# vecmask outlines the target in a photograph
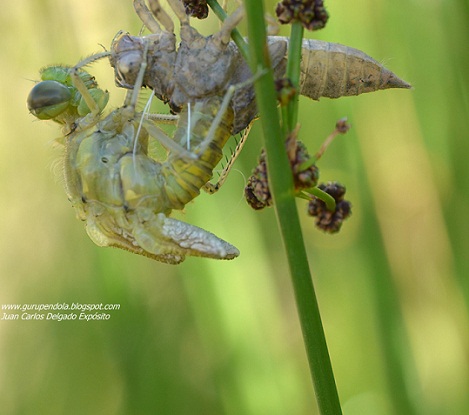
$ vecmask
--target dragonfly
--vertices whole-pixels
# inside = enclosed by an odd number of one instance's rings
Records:
[[[51,66],[41,71],[41,81],[32,88],[27,100],[29,111],[39,119],[55,121],[63,126],[62,142],[64,146],[63,168],[66,193],[80,220],[84,221],[87,233],[93,242],[99,246],[116,247],[169,264],[179,264],[189,255],[217,259],[232,259],[240,255],[237,248],[206,230],[170,217],[172,210],[179,210],[196,197],[212,176],[214,168],[222,157],[222,150],[231,133],[234,114],[229,105],[230,97],[209,96],[191,106],[191,116],[187,107],[180,112],[174,137],[167,136],[152,117],[136,111],[136,104],[145,73],[146,59],[142,59],[133,90],[128,91],[123,105],[105,116],[102,113],[108,101],[108,93],[100,89],[94,78],[82,68],[97,60],[109,55],[106,51],[83,60],[73,67]],[[149,151],[149,140],[157,140],[167,151],[167,158],[163,161],[156,159]]]
[[[222,157],[222,150],[230,136],[249,127],[257,112],[252,84],[255,77],[244,62],[235,44],[230,41],[230,33],[242,18],[242,10],[234,12],[223,24],[219,32],[209,37],[203,37],[191,26],[180,4],[175,0],[168,1],[181,22],[181,45],[176,50],[174,25],[157,0],[150,0],[151,12],[142,0],[133,0],[138,16],[153,33],[148,36],[136,37],[121,33],[116,36],[109,52],[93,55],[72,67],[54,66],[41,71],[41,81],[32,90],[28,98],[28,108],[37,118],[54,120],[63,126],[64,163],[64,180],[67,194],[80,219],[84,221],[88,235],[99,246],[113,246],[163,262],[174,264],[182,262],[186,256],[199,256],[217,259],[232,259],[240,254],[235,247],[205,230],[170,217],[172,210],[180,210],[200,193],[201,188],[213,194],[226,176],[247,135],[243,137],[216,186],[209,183],[214,169]],[[391,87],[409,87],[406,83],[362,53],[337,45],[324,43],[322,48],[305,40],[303,61],[307,62],[302,75],[301,92],[314,99],[350,95]],[[108,56],[115,69],[117,85],[129,89],[123,105],[105,116],[101,113],[107,105],[108,94],[99,88],[93,77],[82,68],[93,62]],[[149,86],[156,96],[169,104],[178,117],[176,132],[171,139],[157,125],[158,116],[146,116],[135,110],[140,88]],[[362,62],[359,75],[338,88],[329,72],[338,75],[329,66],[319,82],[317,72],[305,57],[325,54],[328,60],[337,52],[337,58],[332,61]],[[288,39],[273,37],[268,40],[275,74],[281,77],[285,70]],[[149,139],[158,141],[168,152],[167,160],[161,161],[149,152]],[[212,72],[205,71],[210,66]]]

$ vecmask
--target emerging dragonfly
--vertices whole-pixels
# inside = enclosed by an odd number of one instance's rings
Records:
[[[28,97],[29,110],[40,119],[51,119],[63,125],[65,150],[64,165],[66,191],[80,219],[85,221],[88,235],[98,246],[114,246],[164,262],[175,264],[183,261],[186,255],[230,259],[240,255],[235,247],[202,229],[168,217],[173,209],[181,209],[199,194],[201,188],[213,193],[219,188],[209,182],[214,168],[222,157],[222,149],[231,135],[246,128],[257,114],[251,72],[242,59],[236,46],[229,40],[230,33],[242,17],[242,12],[236,12],[224,22],[219,33],[206,38],[193,29],[178,2],[169,0],[181,23],[182,44],[176,51],[173,22],[161,9],[157,0],[151,0],[152,14],[141,0],[133,0],[138,14],[154,34],[146,37],[116,36],[110,52],[103,52],[82,61],[72,68],[51,67],[41,72],[42,81],[35,86]],[[322,96],[336,97],[392,87],[409,86],[362,52],[323,42],[312,47],[309,41],[305,41],[301,92],[316,99]],[[151,120],[136,112],[135,105],[141,86],[150,86],[158,97],[169,102],[175,112],[181,112],[175,136],[171,139]],[[116,70],[118,85],[130,88],[123,106],[104,117],[100,113],[106,106],[108,96],[82,67],[109,55]],[[282,38],[271,38],[269,47],[276,74],[281,78],[285,69],[285,54],[288,41]],[[148,149],[148,138],[156,139],[169,151],[168,157],[163,163],[150,155]],[[328,63],[319,77],[316,67],[307,58],[313,56],[335,62],[332,69]],[[166,30],[161,30],[154,16],[162,23]],[[224,173],[229,171],[233,158]]]
[[[82,61],[73,67],[58,66],[46,68],[41,74],[42,81],[35,85],[28,97],[28,106],[32,114],[41,119],[51,119],[63,125],[65,152],[63,163],[66,192],[80,219],[85,221],[88,235],[98,246],[114,246],[170,264],[180,263],[188,255],[220,259],[232,259],[240,254],[235,247],[205,230],[167,216],[175,209],[181,209],[198,194],[211,178],[213,169],[222,157],[222,149],[230,135],[233,113],[228,104],[230,98],[210,97],[194,105],[190,120],[185,109],[181,112],[174,139],[169,138],[151,119],[146,119],[136,112],[135,106],[145,70],[146,59],[142,59],[133,90],[128,91],[124,105],[104,117],[100,115],[108,100],[107,92],[100,89],[94,79],[81,68],[109,54],[104,52]],[[149,138],[157,139],[168,151],[168,157],[163,163],[149,155],[148,146]],[[190,140],[190,151],[183,146]]]
[[[257,115],[253,84],[247,83],[253,76],[239,49],[230,39],[231,32],[243,17],[243,12],[240,8],[225,20],[220,31],[212,36],[204,37],[191,25],[180,0],[167,0],[180,22],[181,43],[177,49],[173,21],[161,6],[159,0],[148,0],[151,12],[142,0],[134,0],[134,6],[138,15],[151,34],[141,37],[122,33],[115,37],[111,47],[111,65],[115,68],[116,84],[121,87],[133,89],[143,57],[144,48],[148,47],[146,58],[147,67],[143,79],[143,85],[150,87],[158,98],[169,104],[173,112],[178,113],[188,103],[216,95],[223,95],[231,85],[245,83],[245,87],[237,89],[230,104],[234,112],[233,134],[243,131]],[[360,51],[343,45],[316,40],[303,40],[299,93],[316,100],[322,97],[336,98],[391,88],[411,88],[408,84],[371,57]],[[289,39],[285,37],[270,36],[268,42],[272,66],[276,79],[285,76]]]

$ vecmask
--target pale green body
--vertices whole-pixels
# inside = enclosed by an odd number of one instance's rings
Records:
[[[213,170],[222,156],[222,150],[230,135],[245,129],[257,115],[251,72],[229,36],[243,16],[239,10],[225,20],[220,31],[212,36],[204,37],[191,27],[181,3],[174,0],[170,4],[181,23],[181,45],[176,49],[173,23],[156,0],[149,2],[154,6],[151,13],[142,0],[133,0],[137,13],[153,34],[146,37],[136,37],[120,34],[114,39],[110,52],[103,52],[85,59],[72,68],[50,67],[41,72],[42,82],[36,85],[28,98],[28,108],[38,119],[50,119],[63,124],[66,150],[64,166],[67,193],[80,218],[85,221],[90,238],[100,246],[115,246],[168,263],[180,263],[187,254],[228,260],[240,254],[236,248],[205,230],[167,217],[173,209],[181,209],[198,195],[201,188],[218,189],[209,185]],[[310,40],[303,42],[300,87],[300,93],[315,99],[324,96],[333,98],[393,87],[410,87],[364,53],[341,45]],[[157,97],[170,104],[173,110],[181,113],[174,139],[168,138],[151,120],[137,121],[135,110],[139,89],[144,85],[150,86]],[[100,90],[91,75],[80,69],[96,60],[111,56],[111,64],[115,67],[117,84],[131,89],[123,106],[104,118],[99,115],[107,103],[107,92]],[[268,42],[276,77],[283,77],[285,70],[288,39],[272,37]],[[162,162],[148,154],[148,140],[153,137],[168,149],[168,158]],[[187,116],[190,104],[194,116]],[[165,27],[163,31],[156,19]],[[134,137],[140,128],[139,138]]]
[[[141,126],[132,105],[126,105],[115,110],[104,118],[99,115],[103,101],[94,97],[105,97],[107,102],[107,93],[99,89],[93,78],[83,71],[73,73],[76,78],[70,77],[71,68],[52,67],[57,80],[45,78],[33,88],[28,99],[29,110],[40,119],[51,119],[64,125],[64,174],[66,193],[77,213],[78,218],[85,221],[88,235],[98,246],[114,246],[164,262],[174,264],[180,263],[188,255],[222,259],[231,259],[239,255],[239,251],[233,246],[203,229],[168,217],[173,209],[183,209],[185,205],[196,197],[211,178],[214,168],[222,158],[222,150],[231,133],[233,113],[231,109],[219,111],[224,99],[217,97],[212,97],[191,105],[190,121],[186,109],[181,113],[174,138],[168,138],[151,120],[143,120]],[[167,160],[159,161],[148,152],[150,139],[156,139],[169,149]],[[221,117],[212,134],[208,135],[215,118],[220,111]],[[73,79],[72,86],[68,85],[69,79]],[[189,142],[190,150],[184,148]]]
[[[199,194],[202,187],[211,179],[213,170],[222,156],[222,149],[231,132],[223,123],[217,131],[217,137],[211,142],[209,151],[199,154],[197,160],[186,160],[171,152],[163,164],[148,155],[148,132],[142,128],[135,153],[132,149],[138,122],[128,121],[121,109],[117,109],[90,129],[71,134],[66,140],[65,179],[67,194],[80,219],[86,222],[87,231],[91,239],[99,246],[115,246],[168,263],[179,263],[188,255],[224,258],[231,258],[239,254],[235,248],[211,234],[201,229],[167,217],[173,209],[181,209]],[[198,154],[198,146],[203,140],[221,100],[215,98],[201,105],[197,105],[196,110],[202,109],[203,113],[194,111],[201,116],[191,130],[192,153]],[[183,112],[175,138],[185,141],[187,118]],[[212,251],[207,248],[193,251],[194,237],[198,244],[217,241],[217,249]],[[169,232],[171,228],[178,231],[179,235]],[[188,243],[183,252],[181,246]]]

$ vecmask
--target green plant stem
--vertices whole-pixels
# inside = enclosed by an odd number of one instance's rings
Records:
[[[286,154],[284,138],[281,133],[277,108],[273,74],[267,49],[263,2],[259,0],[246,0],[245,4],[248,24],[250,66],[253,73],[266,70],[266,72],[255,81],[256,98],[264,133],[270,191],[271,191],[283,241],[287,255],[306,350],[319,408],[321,415],[337,415],[342,414],[323,328],[308,263],[295,202],[292,175],[287,173],[291,168]]]
[[[286,76],[292,83],[296,91],[295,96],[293,97],[288,105],[288,116],[287,123],[289,131],[293,131],[296,126],[298,117],[299,97],[300,64],[301,60],[301,56],[303,36],[304,29],[300,22],[294,22],[291,26],[291,34],[289,44]]]
[[[317,197],[325,203],[328,210],[332,212],[334,212],[336,208],[336,202],[334,198],[326,192],[325,192],[317,187],[309,189],[308,188],[307,192]]]

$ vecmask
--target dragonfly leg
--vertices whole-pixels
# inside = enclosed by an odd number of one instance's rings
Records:
[[[174,34],[174,25],[171,19],[167,13],[160,7],[154,7],[150,2],[150,10],[146,5],[144,0],[134,0],[134,8],[137,13],[139,17],[147,28],[149,29],[151,33],[158,34],[162,32],[161,26],[158,21],[162,24],[167,31]]]
[[[187,24],[189,24],[189,19],[186,13],[181,1],[179,0],[168,0],[168,2],[170,6],[176,15],[182,25]],[[151,4],[152,3],[159,3],[159,0],[149,0]]]
[[[213,194],[219,190],[226,180],[228,175],[236,160],[240,154],[246,142],[254,121],[251,122],[242,133],[240,141],[237,144],[226,165],[220,174],[219,178],[215,184],[207,182],[203,188],[206,193]]]
[[[237,90],[246,86],[250,85],[254,82],[266,72],[263,71],[258,71],[254,76],[250,78],[243,82],[230,86],[225,94],[221,105],[216,116],[213,121],[207,134],[206,138],[200,143],[199,149],[199,154],[203,154],[207,150],[210,143],[212,141],[225,113],[230,105],[232,97]]]
[[[71,76],[73,84],[81,95],[90,110],[90,114],[80,120],[78,124],[77,128],[86,128],[87,126],[95,124],[99,119],[99,115],[101,111],[100,107],[91,94],[84,82],[79,75],[79,70],[85,66],[103,58],[110,56],[110,52],[106,51],[88,57],[84,59],[71,68]]]
[[[241,21],[245,14],[244,9],[241,5],[230,15],[225,19],[221,26],[220,31],[214,34],[213,38],[214,42],[221,43],[223,45],[227,45],[231,40],[231,33]]]
[[[153,14],[158,21],[163,25],[167,32],[174,33],[174,24],[171,18],[168,14],[161,6],[158,0],[149,0],[149,3],[150,9]],[[138,0],[141,1],[143,4],[143,0]]]

